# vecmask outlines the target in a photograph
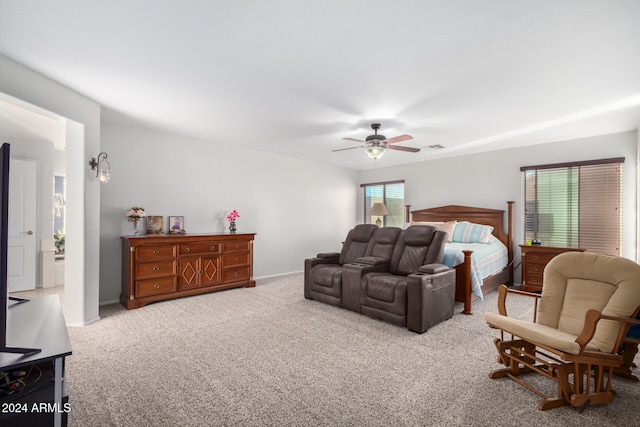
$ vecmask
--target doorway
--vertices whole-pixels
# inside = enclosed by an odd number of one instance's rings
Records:
[[[37,191],[37,162],[32,160],[26,160],[11,158],[10,175],[9,181],[10,187],[9,216],[8,287],[9,292],[16,292],[36,289],[37,255],[36,243],[37,231],[37,223],[36,219],[37,207],[36,197]]]

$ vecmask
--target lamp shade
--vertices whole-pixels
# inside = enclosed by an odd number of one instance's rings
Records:
[[[388,215],[388,212],[386,206],[382,203],[374,203],[372,207],[371,208],[370,214],[373,216],[383,216]]]

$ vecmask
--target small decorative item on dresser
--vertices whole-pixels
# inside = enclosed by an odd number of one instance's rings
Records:
[[[169,219],[169,233],[172,234],[185,234],[184,223],[184,217],[182,216],[170,216]]]
[[[233,234],[237,231],[236,224],[236,219],[240,217],[239,213],[234,209],[226,218],[229,222],[229,232]]]
[[[164,234],[164,230],[163,225],[164,221],[163,216],[147,216],[147,234]]]
[[[133,222],[134,228],[131,235],[136,235],[139,233],[138,228],[138,224],[140,219],[146,216],[144,208],[140,207],[131,207],[127,212],[126,216],[127,216],[129,222]]]

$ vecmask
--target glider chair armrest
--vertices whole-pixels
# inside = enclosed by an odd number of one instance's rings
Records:
[[[383,273],[388,272],[389,264],[389,260],[372,257],[365,257],[363,258],[358,258],[355,262],[343,265],[342,272],[342,307],[356,312],[361,313],[361,303],[360,299],[361,293],[361,282],[362,278],[365,274],[374,272],[379,273]],[[359,262],[362,260],[371,262],[372,263]]]
[[[628,330],[628,327],[633,324],[640,324],[640,320],[633,318],[624,318],[604,315],[600,312],[594,309],[589,309],[586,314],[583,329],[576,339],[575,341],[580,347],[582,352],[593,337],[595,333],[597,325],[600,320],[610,320],[620,322],[626,324],[620,331],[618,338],[614,347],[611,352],[615,354]]]
[[[498,290],[498,310],[500,315],[507,316],[506,304],[506,300],[507,294],[514,294],[526,296],[535,298],[534,318],[533,321],[536,322],[537,308],[537,303],[541,296],[540,294],[534,293],[511,289],[508,288],[504,285],[499,285]]]
[[[430,264],[420,267],[418,273],[407,276],[407,328],[413,332],[424,333],[431,327],[453,316],[455,300],[456,270],[441,264]]]

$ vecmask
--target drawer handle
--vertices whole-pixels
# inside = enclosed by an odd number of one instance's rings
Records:
[[[540,258],[536,255],[535,255],[531,258],[534,260],[538,260]]]
[[[213,245],[211,247],[210,245],[210,250],[215,252],[216,251],[216,247],[217,246]]]
[[[235,257],[234,260],[235,263],[238,263],[239,261],[238,257]]]
[[[240,248],[239,247],[239,244],[235,244],[234,247],[236,249]]]
[[[234,274],[234,278],[235,276],[237,278],[239,275],[238,271],[237,273],[236,271]]]
[[[153,271],[160,271],[160,267],[156,265],[156,266],[153,267]]]
[[[534,266],[536,267],[533,267],[533,271],[538,272],[539,271],[539,267],[538,266]]]
[[[188,247],[186,247],[184,251],[186,252],[184,253],[189,253],[190,252],[190,248]]]
[[[155,249],[153,252],[153,254],[157,255],[161,253],[160,252],[158,249]]]
[[[159,289],[160,287],[161,286],[157,283],[155,283],[153,287],[156,289]]]

